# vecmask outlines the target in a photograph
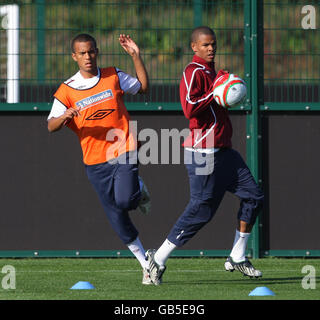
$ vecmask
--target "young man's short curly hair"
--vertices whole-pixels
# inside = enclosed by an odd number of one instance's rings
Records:
[[[77,42],[91,42],[94,46],[94,48],[97,48],[96,42],[95,38],[88,34],[84,33],[83,33],[74,37],[71,42],[71,50],[74,54],[74,44]]]

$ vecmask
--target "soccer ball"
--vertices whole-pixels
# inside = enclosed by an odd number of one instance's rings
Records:
[[[221,76],[215,80],[213,87],[213,95],[216,102],[221,106],[227,108],[234,107],[242,103],[247,93],[246,84],[238,75],[228,73]]]

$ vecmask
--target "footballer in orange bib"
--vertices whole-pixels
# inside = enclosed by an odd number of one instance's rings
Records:
[[[147,93],[149,85],[148,76],[137,45],[128,35],[120,34],[119,41],[121,47],[131,56],[136,73],[136,77],[131,76],[115,67],[98,68],[97,63],[98,50],[95,39],[87,34],[80,34],[71,41],[72,58],[78,65],[79,71],[66,81],[62,83],[54,95],[54,100],[48,119],[48,132],[55,132],[66,126],[77,134],[82,148],[84,166],[88,177],[98,195],[107,217],[113,229],[122,241],[138,260],[142,268],[142,283],[147,285],[152,283],[149,272],[149,264],[145,257],[145,250],[139,238],[139,233],[129,215],[129,211],[137,209],[142,213],[147,214],[150,209],[150,199],[148,191],[139,174],[138,161],[137,148],[136,133],[130,130],[129,115],[123,101],[123,94]]]

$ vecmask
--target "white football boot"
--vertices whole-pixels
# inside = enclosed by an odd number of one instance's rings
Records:
[[[160,285],[162,282],[162,276],[166,269],[166,266],[161,266],[156,263],[154,259],[154,255],[156,251],[157,250],[151,249],[150,249],[146,252],[146,256],[149,263],[149,272],[151,280],[155,285]]]
[[[226,261],[224,265],[225,266],[225,270],[228,271],[232,272],[235,270],[236,270],[242,273],[243,275],[248,276],[252,278],[253,277],[257,278],[262,277],[262,273],[261,271],[254,268],[250,261],[246,258],[245,261],[240,262],[238,263],[234,262],[230,256],[229,256]]]

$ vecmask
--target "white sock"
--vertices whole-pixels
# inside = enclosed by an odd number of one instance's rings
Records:
[[[232,250],[230,254],[231,257],[234,262],[241,262],[245,260],[245,253],[247,245],[247,242],[250,235],[250,233],[246,233],[240,232],[237,230],[236,229],[236,233]]]
[[[137,237],[134,241],[127,245],[130,251],[133,253],[140,263],[143,269],[144,268],[148,268],[149,265],[146,259],[145,258],[145,251],[140,241],[139,237]]]
[[[236,228],[235,238],[234,239],[233,245],[234,247],[236,243],[240,237],[240,230],[239,232]]]
[[[171,242],[167,239],[164,242],[156,252],[154,256],[155,262],[160,265],[162,266],[165,265],[166,262],[172,252],[177,246]]]

